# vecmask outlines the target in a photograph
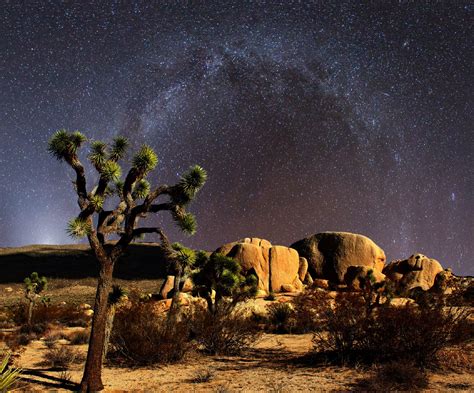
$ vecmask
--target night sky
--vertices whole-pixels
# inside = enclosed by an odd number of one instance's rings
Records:
[[[474,233],[473,32],[474,3],[458,1],[366,1],[364,5],[340,1],[275,2],[147,1],[1,1],[0,22],[0,247],[37,243],[72,243],[65,230],[68,220],[78,213],[71,169],[47,155],[48,137],[59,128],[82,131],[92,139],[110,139],[117,134],[129,137],[134,148],[146,142],[155,148],[161,161],[151,180],[171,184],[194,162],[208,170],[209,180],[190,209],[198,217],[198,233],[189,239],[179,234],[168,217],[161,217],[172,241],[182,241],[189,246],[211,250],[224,243],[248,236],[262,237],[284,246],[311,234],[334,229],[366,234],[384,249],[389,261],[421,252],[462,274],[474,274]]]

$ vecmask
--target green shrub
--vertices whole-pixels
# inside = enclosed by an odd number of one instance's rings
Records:
[[[17,368],[9,368],[9,365],[11,353],[9,352],[4,352],[0,358],[0,392],[6,392],[18,381],[21,376],[22,370]]]
[[[267,306],[268,318],[271,330],[276,333],[290,333],[294,327],[295,323],[295,318],[294,311],[291,305],[287,303],[273,303]]]

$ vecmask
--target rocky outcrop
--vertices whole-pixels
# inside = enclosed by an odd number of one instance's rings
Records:
[[[383,272],[391,281],[395,282],[399,290],[406,291],[416,288],[420,288],[425,291],[429,290],[435,284],[436,276],[443,271],[441,264],[436,260],[428,257],[422,254],[414,254],[407,259],[403,260],[397,260],[390,263],[384,268]]]
[[[375,283],[381,283],[385,281],[386,277],[384,274],[379,271],[369,267],[365,266],[350,266],[347,270],[345,275],[344,280],[348,287],[354,290],[361,290],[361,282],[367,280],[370,272],[374,284]]]
[[[268,240],[257,238],[246,238],[239,241],[226,244],[218,248],[215,252],[223,254],[233,258],[239,262],[244,274],[254,274],[258,280],[258,289],[267,292],[293,291],[291,290],[300,291],[304,288],[301,277],[306,274],[307,268],[307,261],[300,258],[296,250],[283,246],[273,246]]]
[[[291,245],[290,247],[296,249],[301,257],[307,258],[308,264],[308,270],[312,278],[317,278],[326,279],[334,283],[344,283],[344,278],[348,268],[351,266],[365,266],[379,272],[384,268],[386,258],[383,250],[370,239],[362,235],[344,232],[322,232],[301,240]]]

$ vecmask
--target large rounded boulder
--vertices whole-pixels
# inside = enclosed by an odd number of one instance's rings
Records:
[[[433,287],[435,283],[436,277],[439,273],[443,272],[443,268],[439,262],[422,254],[417,253],[404,260],[397,260],[390,263],[384,268],[383,272],[387,277],[390,280],[396,283],[397,287],[401,290],[409,291],[415,288],[420,288],[426,291]]]
[[[343,283],[347,270],[351,266],[364,266],[371,268],[375,271],[382,272],[386,259],[384,251],[368,237],[358,234],[343,232],[323,232],[308,237],[294,243],[290,247],[297,250],[300,256],[305,258],[308,262],[308,270],[313,278],[317,278],[326,279],[334,283]]]
[[[302,281],[300,277],[305,269],[305,260],[301,260],[296,250],[283,246],[275,246],[265,239],[255,238],[246,238],[239,241],[226,244],[218,248],[215,252],[234,258],[238,261],[244,274],[254,274],[258,280],[258,289],[267,293],[272,292],[280,292],[292,288],[298,291],[302,290],[303,286]]]

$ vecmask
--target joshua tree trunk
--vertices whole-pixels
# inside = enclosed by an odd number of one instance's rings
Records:
[[[27,325],[30,326],[31,326],[32,322],[32,312],[33,314],[34,301],[30,300],[29,301],[28,308],[27,321]]]
[[[101,378],[102,364],[107,318],[107,308],[108,298],[112,283],[112,277],[114,264],[109,258],[101,261],[101,265],[95,301],[91,332],[86,363],[83,378],[80,387],[80,392],[86,392],[99,391],[103,389],[103,384]]]
[[[176,270],[174,281],[174,285],[173,294],[172,300],[168,316],[167,326],[168,330],[174,326],[177,321],[177,316],[179,308],[180,285],[182,273],[182,268],[178,266]]]
[[[107,309],[106,326],[104,343],[103,352],[103,363],[105,362],[108,350],[111,332],[113,328],[114,316],[115,318],[116,305],[114,304],[109,304]]]

